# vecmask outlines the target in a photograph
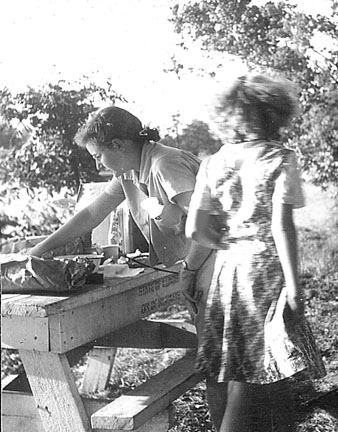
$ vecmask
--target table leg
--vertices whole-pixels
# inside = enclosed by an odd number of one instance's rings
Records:
[[[83,379],[83,383],[80,391],[85,394],[88,394],[98,392],[103,392],[106,388],[109,382],[117,350],[117,347],[94,347],[89,353],[87,365]]]
[[[90,421],[88,417],[76,386],[74,378],[65,354],[59,354],[37,351],[19,350],[20,355],[44,426],[46,432],[87,432],[91,431]]]

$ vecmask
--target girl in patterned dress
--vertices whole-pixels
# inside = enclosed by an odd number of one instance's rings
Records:
[[[227,393],[224,397],[224,416],[215,426],[222,432],[272,431],[272,416],[281,431],[295,431],[291,399],[287,392],[287,378],[301,371],[311,372],[316,377],[324,376],[325,370],[308,324],[304,316],[304,299],[297,272],[297,242],[292,213],[294,208],[302,207],[304,203],[294,151],[286,148],[278,141],[280,129],[288,123],[295,113],[296,104],[287,82],[258,75],[249,75],[238,79],[222,97],[219,111],[231,136],[216,154],[203,161],[197,179],[195,190],[191,200],[186,228],[187,235],[203,245],[217,250],[215,267],[207,302],[203,331],[199,342],[197,366],[205,375],[219,382],[227,382]],[[221,221],[222,231],[215,231],[209,222],[216,214]]]

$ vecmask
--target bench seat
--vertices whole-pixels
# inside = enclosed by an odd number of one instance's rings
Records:
[[[91,416],[92,428],[98,430],[110,430],[129,431],[136,430],[158,413],[165,409],[176,399],[189,389],[194,386],[203,379],[202,375],[196,373],[194,368],[196,352],[191,350],[186,355],[164,370],[133,390],[115,400],[96,412]]]

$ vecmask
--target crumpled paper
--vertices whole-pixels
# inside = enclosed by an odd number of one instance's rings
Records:
[[[88,260],[82,259],[77,261],[71,260],[60,261],[60,260],[38,258],[33,256],[27,256],[20,254],[11,254],[0,256],[1,270],[1,279],[2,293],[33,293],[36,291],[45,291],[62,292],[71,290],[82,286],[85,284],[87,276],[93,272],[95,265]]]

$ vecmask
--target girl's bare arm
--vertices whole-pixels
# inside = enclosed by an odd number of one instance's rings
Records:
[[[273,205],[272,227],[272,231],[275,243],[282,267],[285,279],[287,290],[287,301],[291,311],[298,315],[299,319],[303,316],[304,310],[304,300],[302,290],[298,280],[298,257],[297,238],[296,231],[293,219],[293,206],[289,204],[277,203]]]

